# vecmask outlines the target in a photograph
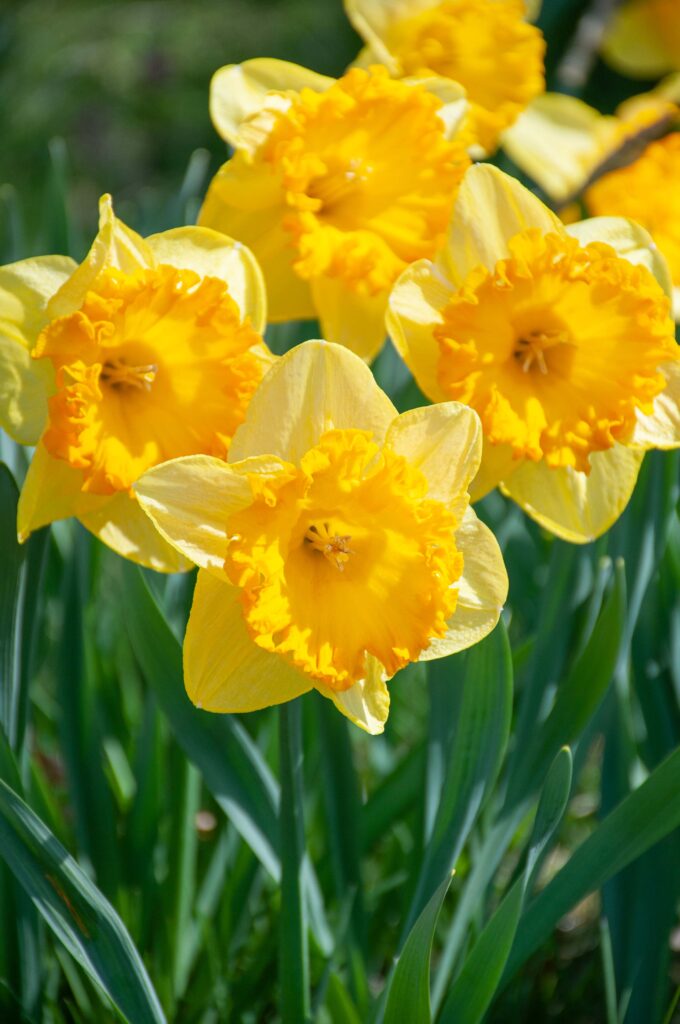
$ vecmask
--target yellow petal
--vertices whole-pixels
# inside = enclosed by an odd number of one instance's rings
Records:
[[[438,370],[440,350],[433,333],[435,326],[442,323],[441,310],[445,307],[455,290],[453,285],[437,265],[428,260],[420,260],[408,267],[397,280],[390,296],[386,320],[388,332],[397,350],[415,377],[421,390],[433,401],[445,401],[446,396],[438,381]]]
[[[466,171],[455,202],[447,246],[448,263],[454,284],[460,282],[473,269],[481,264],[491,271],[499,260],[509,258],[508,241],[519,232],[535,227],[545,232],[564,233],[562,222],[532,193],[513,178],[489,164],[476,164]]]
[[[293,699],[311,689],[311,684],[303,674],[288,664],[282,656],[260,649],[250,637],[242,614],[239,589],[217,579],[206,571],[199,571],[184,644],[184,671],[187,694],[196,706],[208,711],[229,713],[253,711]]]
[[[109,501],[109,497],[84,493],[82,489],[83,474],[69,465],[66,461],[52,457],[40,442],[36,448],[24,481],[18,504],[17,528],[20,541],[25,541],[32,532],[50,523],[97,508]]]
[[[113,497],[105,499],[96,509],[77,516],[81,523],[104,543],[122,556],[156,571],[170,573],[184,571],[192,567],[190,562],[186,559],[164,539],[141,508],[135,497],[126,492],[118,492]]]
[[[251,504],[253,499],[247,473],[274,472],[281,466],[280,461],[267,456],[249,459],[232,466],[215,457],[199,455],[170,460],[144,473],[133,486],[140,504],[165,539],[194,563],[224,578],[224,566],[229,540],[227,522],[230,516]]]
[[[236,147],[239,142],[239,129],[243,122],[260,111],[269,92],[288,93],[307,88],[320,92],[325,91],[335,80],[294,63],[272,58],[256,58],[237,64],[228,65],[218,70],[213,76],[210,88],[210,114],[216,130],[227,142]]]
[[[648,231],[633,221],[620,217],[595,217],[567,226],[566,231],[584,245],[598,241],[612,246],[620,256],[635,265],[644,265],[653,275],[668,296],[672,299],[673,289],[671,277],[666,261]]]
[[[602,535],[619,517],[632,495],[644,452],[617,445],[607,451],[595,453],[591,456],[591,473],[587,476],[568,467],[551,469],[544,463],[523,462],[501,488],[542,526],[562,539],[575,543],[586,543]]]
[[[422,11],[437,5],[441,0],[344,0],[346,14],[357,32],[371,48],[373,61],[386,64],[394,74],[400,70],[386,47],[385,39],[398,21],[409,19]]]
[[[616,118],[603,116],[595,109],[575,97],[556,93],[547,93],[534,99],[516,121],[503,135],[503,148],[520,169],[530,176],[544,191],[558,203],[562,203],[582,189],[591,173],[609,151],[615,137],[620,131]]]
[[[428,496],[451,507],[461,520],[468,504],[468,488],[478,469],[482,452],[482,432],[479,417],[473,410],[457,402],[447,402],[432,406],[410,410],[400,415],[388,429],[386,441],[396,452],[405,456],[412,465],[423,473],[429,484]]]
[[[76,265],[69,257],[46,256],[21,261],[0,268],[0,424],[18,443],[35,445],[42,432],[47,418],[47,398],[53,382],[53,369],[48,360],[33,360],[30,354],[38,335],[47,321],[47,305],[50,299],[73,272]]]
[[[70,314],[82,306],[85,295],[94,280],[104,267],[115,267],[129,274],[142,267],[151,267],[155,265],[153,254],[143,239],[114,216],[111,197],[105,194],[100,201],[99,231],[84,261],[53,297],[48,306],[48,313],[51,318]]]
[[[654,19],[649,0],[629,0],[615,13],[611,26],[604,39],[602,47],[603,56],[611,66],[625,75],[640,78],[656,78],[674,69],[675,63],[672,55],[666,47],[658,26]]]
[[[243,244],[217,231],[204,227],[181,227],[148,237],[146,242],[158,262],[182,269],[193,270],[202,277],[218,277],[228,285],[229,293],[238,305],[243,319],[248,315],[255,329],[260,335],[265,329],[267,316],[265,283],[261,270],[251,251]]]
[[[16,441],[25,445],[35,445],[41,435],[47,420],[47,398],[53,375],[52,365],[45,361],[34,361],[21,339],[11,336],[10,328],[0,323],[0,426]]]
[[[453,615],[448,623],[448,631],[443,638],[434,639],[419,660],[431,660],[461,651],[473,645],[491,632],[498,622],[508,591],[508,578],[500,549],[494,535],[477,517],[472,509],[468,508],[461,526],[456,532],[456,543],[463,556],[463,574],[458,585],[458,601]]]
[[[387,301],[387,295],[364,296],[352,291],[340,278],[320,277],[311,282],[312,296],[317,312],[322,334],[331,342],[344,346],[368,362],[375,358],[382,347],[386,338],[385,314]]]
[[[322,695],[332,700],[338,710],[360,728],[371,735],[382,734],[389,712],[390,698],[382,666],[375,658],[368,656],[367,661],[368,672],[366,678],[361,680],[345,691],[336,691],[317,683],[317,688]]]
[[[376,441],[381,444],[391,421],[397,416],[396,409],[377,385],[370,370],[362,360],[345,348],[323,341],[306,341],[293,349],[276,362],[265,376],[249,405],[245,422],[236,430],[229,453],[230,463],[258,454],[272,454],[297,464],[304,453],[317,444],[322,435],[332,429],[359,429],[371,431]]]
[[[451,139],[456,135],[469,111],[470,105],[466,97],[466,91],[458,82],[440,77],[424,77],[422,78],[406,78],[402,80],[418,88],[423,88],[441,100],[442,106],[437,112],[438,117],[442,120],[445,126],[445,137]]]
[[[316,315],[309,286],[293,269],[293,263],[297,256],[289,234],[283,227],[283,221],[288,211],[280,180],[267,165],[249,160],[237,153],[233,158],[223,165],[211,183],[199,216],[199,223],[239,240],[249,247],[257,259],[265,279],[269,317],[271,322],[312,318]]]
[[[520,460],[514,459],[511,445],[490,444],[485,436],[483,446],[481,462],[478,472],[471,484],[470,489],[471,502],[476,502],[498,486],[503,481],[508,479],[512,472],[520,465]]]
[[[680,446],[680,366],[676,363],[668,363],[660,368],[668,380],[666,388],[654,401],[654,411],[650,416],[637,411],[637,422],[629,443],[644,449],[656,448],[664,450],[674,449]]]

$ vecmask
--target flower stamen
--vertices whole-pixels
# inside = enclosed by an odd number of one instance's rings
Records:
[[[129,366],[120,356],[104,362],[99,379],[115,389],[125,390],[131,388],[149,392],[158,372],[158,365],[153,363],[137,366]]]
[[[304,536],[305,542],[311,545],[313,549],[320,552],[338,571],[343,572],[350,555],[356,553],[348,546],[352,535],[331,534],[328,523],[311,524]]]

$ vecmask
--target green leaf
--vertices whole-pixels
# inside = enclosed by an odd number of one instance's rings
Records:
[[[570,793],[572,773],[572,758],[568,748],[563,748],[553,762],[542,792],[535,819],[523,874],[514,884],[484,928],[467,959],[449,994],[439,1019],[440,1024],[478,1024],[489,1006],[497,989],[517,931],[526,895],[532,883],[542,855],[562,819]]]
[[[212,714],[196,709],[189,700],[184,689],[181,646],[163,616],[138,567],[121,561],[119,568],[124,584],[123,613],[131,645],[142,672],[184,753],[199,769],[207,786],[229,819],[274,879],[280,880],[280,862],[278,854],[278,811],[279,787],[261,752],[234,716]],[[306,856],[303,866],[304,892],[308,907],[310,924],[321,949],[328,953],[333,943],[325,917],[322,898],[311,862]]]
[[[122,1015],[133,1024],[161,1024],[165,1018],[144,966],[122,922],[112,907],[55,837],[12,789],[0,780],[0,853],[51,929],[98,987],[105,992]]]
[[[409,927],[426,902],[455,866],[485,797],[494,785],[506,748],[510,724],[512,704],[512,667],[509,643],[504,625],[501,621],[492,634],[465,655],[465,668],[461,681],[457,683],[458,706],[451,744],[451,756],[447,767],[440,801],[405,930]],[[430,672],[446,675],[453,667],[449,658],[428,665]]]
[[[281,1024],[308,1024],[310,1016],[309,961],[305,904],[302,891],[305,844],[304,835],[302,765],[301,712],[300,701],[296,700],[279,706],[279,745],[281,790],[279,820],[279,836],[281,863],[281,915],[279,933],[279,975],[281,995]]]
[[[23,552],[17,540],[16,523],[18,491],[14,478],[6,465],[0,463],[0,536],[2,540],[0,547],[0,723],[13,748],[17,737],[20,676],[17,654],[17,615],[19,604],[20,578]]]
[[[526,911],[506,969],[506,977],[513,975],[538,946],[547,939],[555,925],[573,906],[674,830],[680,826],[680,748],[678,748],[654,771],[642,785],[619,804],[615,809],[577,850]]]
[[[510,786],[507,801],[509,805],[521,801],[534,792],[560,747],[575,742],[596,711],[613,677],[624,636],[626,609],[625,575],[622,563],[617,563],[614,584],[586,646],[576,659],[564,681],[560,683],[554,703],[546,719],[535,731],[535,737],[517,763],[517,772]]]
[[[451,882],[450,875],[439,886],[419,916],[408,936],[390,981],[384,1018],[384,1024],[429,1024],[431,1019],[430,1002],[430,962],[433,939],[437,921],[442,904]]]

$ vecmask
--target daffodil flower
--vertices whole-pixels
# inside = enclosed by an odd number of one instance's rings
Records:
[[[473,500],[497,485],[539,523],[566,540],[582,544],[600,535],[617,519],[631,496],[645,449],[680,447],[680,368],[670,313],[668,269],[646,230],[621,218],[595,218],[567,227],[530,192],[492,166],[479,165],[469,170],[458,194],[447,245],[435,262],[422,261],[405,271],[391,295],[388,324],[392,338],[425,393],[435,402],[455,399],[472,406],[481,416],[485,442],[481,468],[474,485]]]
[[[524,0],[345,0],[346,13],[366,44],[357,61],[358,66],[381,62],[397,77],[433,75],[457,82],[465,89],[470,105],[464,127],[479,156],[496,150],[500,133],[511,124],[530,101],[545,90],[543,62],[545,46],[541,32],[527,21],[528,10]]]
[[[585,202],[590,213],[599,216],[619,215],[634,220],[648,230],[668,263],[672,279],[674,293],[673,310],[675,319],[680,321],[680,132],[674,132],[650,145],[636,161],[626,167],[615,170],[601,177],[585,194]]]
[[[507,594],[507,578],[497,541],[469,507],[468,489],[482,454],[478,415],[455,402],[398,414],[363,362],[343,347],[309,340],[275,363],[263,380],[231,445],[228,463],[206,456],[184,457],[147,471],[134,485],[139,501],[168,542],[200,567],[184,645],[185,686],[193,703],[213,712],[245,712],[284,702],[314,688],[334,702],[339,710],[367,732],[381,733],[390,708],[386,680],[411,661],[434,659],[469,647],[494,629]]]
[[[283,61],[259,59],[223,68],[215,74],[211,89],[211,113],[217,129],[236,151],[213,179],[198,221],[245,241],[263,266],[271,321],[319,318],[325,336],[370,360],[385,340],[384,317],[389,290],[399,274],[410,262],[433,254],[448,221],[456,188],[470,160],[455,133],[466,106],[461,87],[438,79],[417,84],[391,80],[385,69],[352,70],[337,81]]]
[[[108,195],[101,201],[99,233],[82,265],[58,255],[28,259],[0,269],[0,423],[19,443],[36,446],[19,499],[18,532],[22,541],[36,528],[75,515],[89,530],[122,555],[161,571],[174,571],[189,565],[158,535],[139,506],[131,487],[144,470],[171,457],[201,452],[225,458],[234,431],[243,420],[248,401],[274,358],[261,340],[266,315],[264,284],[255,259],[241,244],[206,228],[179,228],[143,239],[115,218]]]
[[[678,117],[677,101],[680,97],[680,78],[673,76],[651,91],[631,98],[620,105],[614,115],[606,115],[573,96],[556,93],[547,93],[535,99],[502,136],[503,148],[521,170],[531,177],[556,207],[567,206],[579,197],[592,182],[606,172],[631,161],[651,142],[666,132]]]
[[[624,0],[619,9],[615,12],[610,26],[603,39],[602,54],[610,65],[623,74],[638,78],[656,78],[673,70],[680,70],[680,23],[677,0]]]

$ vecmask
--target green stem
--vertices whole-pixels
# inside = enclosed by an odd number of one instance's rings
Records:
[[[280,802],[279,816],[281,875],[281,912],[279,942],[279,959],[282,1024],[306,1024],[310,1019],[309,970],[306,915],[302,892],[302,872],[304,860],[304,831],[302,793],[301,703],[297,700],[281,705],[279,712]]]

